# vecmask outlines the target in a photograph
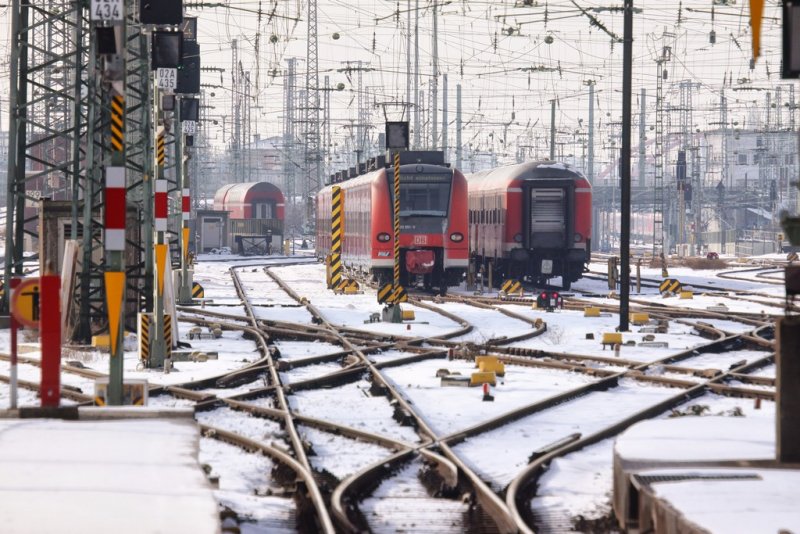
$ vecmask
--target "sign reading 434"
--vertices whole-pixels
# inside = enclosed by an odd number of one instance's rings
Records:
[[[96,21],[122,21],[124,18],[124,9],[123,0],[91,0],[91,20]]]

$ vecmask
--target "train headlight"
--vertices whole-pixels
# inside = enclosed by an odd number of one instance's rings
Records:
[[[462,233],[457,232],[450,235],[451,242],[452,241],[457,243],[463,241],[464,237]]]
[[[583,236],[579,233],[576,232],[574,235],[574,240],[576,243],[584,241],[583,240]]]
[[[522,234],[519,234],[519,233],[514,236],[514,241],[517,243],[521,243],[523,238]]]
[[[387,233],[383,232],[377,235],[377,239],[378,241],[383,243],[388,242],[391,240],[391,236]]]

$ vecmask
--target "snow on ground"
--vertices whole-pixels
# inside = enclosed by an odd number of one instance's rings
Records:
[[[775,421],[765,417],[742,418],[711,415],[704,417],[677,417],[666,420],[658,419],[640,422],[631,427],[617,438],[615,449],[617,455],[624,459],[634,461],[645,461],[649,460],[664,461],[730,460],[745,459],[771,459],[775,457]]]
[[[248,268],[237,269],[238,276],[247,297],[251,304],[262,306],[281,306],[286,305],[293,306],[298,305],[296,301],[270,277],[266,273],[262,267],[252,267]]]
[[[585,437],[617,422],[645,408],[676,394],[675,389],[642,384],[632,379],[621,379],[618,387],[605,391],[593,392],[544,411],[530,415],[516,422],[471,438],[455,447],[455,451],[469,462],[476,471],[489,481],[495,489],[501,489],[511,482],[518,472],[526,466],[531,453],[577,432]],[[489,450],[493,451],[492,456],[485,453]]]
[[[209,438],[202,438],[200,442],[199,461],[210,466],[212,470],[211,475],[219,477],[219,487],[213,492],[216,499],[224,506],[236,511],[240,522],[239,531],[243,533],[284,534],[295,533],[295,507],[293,498],[272,496],[270,493],[282,491],[280,487],[272,483],[271,474],[274,464],[269,458],[261,455],[248,453],[232,445]]]
[[[754,376],[762,376],[766,377],[775,378],[776,376],[776,364],[771,364],[755,371],[751,373]]]
[[[282,442],[285,436],[284,432],[279,423],[265,418],[257,417],[245,412],[225,407],[212,410],[196,412],[195,417],[200,423],[236,433],[267,445],[271,445],[275,442]],[[286,448],[286,443],[279,443],[279,448]]]
[[[467,304],[446,302],[448,303],[430,303],[437,307],[464,319],[474,327],[470,333],[452,339],[456,341],[464,341],[480,343],[485,343],[491,339],[514,336],[530,332],[534,327],[528,323],[505,315],[498,311],[478,308]]]
[[[773,301],[772,305],[755,303],[750,301],[695,293],[692,299],[683,299],[673,298],[665,299],[659,295],[643,295],[634,297],[636,300],[656,305],[666,305],[695,310],[706,310],[712,306],[723,306],[727,307],[728,311],[736,313],[762,313],[774,315],[783,315],[784,311],[783,307],[780,307],[777,302]]]
[[[613,493],[613,455],[614,439],[609,439],[552,461],[549,468],[538,480],[537,497],[530,503],[536,518],[547,518],[550,511],[564,511],[573,517],[581,516],[586,519],[597,519],[608,515],[611,510],[611,497]],[[758,429],[766,425],[774,425],[775,403],[762,402],[758,410],[751,399],[734,398],[713,394],[707,394],[691,400],[678,408],[680,412],[693,411],[692,407],[702,407],[698,410],[708,415],[729,416],[740,412],[743,416],[732,418],[757,436]],[[659,421],[663,421],[669,414],[660,415]],[[771,427],[766,433],[771,436],[775,434]],[[731,532],[725,528],[713,532]],[[704,417],[701,422],[712,420]],[[671,443],[664,443],[667,448]]]
[[[289,384],[308,380],[326,375],[332,373],[340,371],[344,368],[339,362],[328,362],[313,365],[309,365],[295,368],[289,371],[279,373],[283,384]]]
[[[392,451],[376,444],[359,441],[307,426],[299,426],[298,431],[302,438],[312,444],[314,454],[307,456],[314,469],[327,471],[340,480],[392,455]]]
[[[354,295],[337,295],[327,288],[325,282],[325,266],[320,263],[287,267],[277,267],[272,269],[283,281],[290,285],[299,296],[307,298],[330,323],[371,332],[403,336],[435,336],[458,330],[461,326],[435,312],[405,304],[401,307],[415,311],[416,318],[414,322],[401,324],[381,323],[366,323],[371,313],[380,313],[383,306],[377,302],[375,291],[368,287],[362,287],[365,293]]]
[[[687,267],[670,266],[668,270],[670,278],[678,279],[685,286],[695,284],[703,286],[719,286],[720,290],[728,290],[749,291],[767,288],[771,285],[755,276],[762,271],[736,272],[748,269],[752,269],[756,266],[730,264],[728,268],[719,270],[709,269],[694,269]],[[642,278],[662,280],[661,269],[642,266],[641,272]],[[591,273],[606,275],[608,271],[606,263],[591,263],[590,267]],[[720,273],[732,274],[736,279],[718,277]],[[631,279],[635,281],[636,269],[633,265]],[[607,283],[603,282],[606,293],[608,290]],[[738,278],[745,278],[748,280],[742,280]]]
[[[562,518],[572,518],[580,516],[588,520],[600,519],[609,515],[612,509],[611,500],[613,493],[613,472],[611,468],[613,459],[613,440],[605,440],[596,444],[552,461],[547,470],[538,480],[537,495],[531,502],[533,514],[542,530],[557,532],[566,530],[563,523],[552,524]]]
[[[237,331],[224,331],[220,339],[188,340],[186,333],[195,325],[179,322],[179,329],[182,335],[180,339],[191,344],[192,348],[183,350],[207,352],[217,351],[219,355],[217,360],[210,359],[205,362],[176,362],[172,371],[166,375],[162,370],[139,369],[138,351],[124,352],[124,378],[147,379],[151,385],[170,385],[188,382],[219,375],[241,368],[260,359],[261,355],[254,341],[244,339],[242,333]],[[94,351],[83,364],[105,373],[109,373],[109,356],[107,352]]]
[[[718,369],[726,371],[735,364],[740,364],[743,360],[750,362],[763,358],[771,354],[770,352],[753,350],[739,350],[719,353],[704,353],[675,363],[674,365],[699,369]],[[658,369],[651,369],[650,372],[655,373]]]
[[[382,363],[391,361],[410,357],[415,355],[415,353],[406,352],[395,350],[388,350],[383,352],[373,353],[367,354],[367,358],[374,363]]]
[[[313,318],[310,312],[303,306],[295,305],[293,306],[276,306],[272,307],[258,306],[253,306],[253,312],[257,319],[267,321],[276,321],[297,323],[304,324],[311,324]]]
[[[421,461],[415,460],[406,465],[392,477],[382,481],[370,497],[361,502],[359,507],[368,523],[370,531],[379,534],[391,534],[408,532],[437,534],[451,532],[459,534],[473,529],[464,529],[469,523],[469,505],[462,500],[436,499],[431,498],[417,475],[423,466]]]
[[[73,390],[77,389],[81,393],[88,395],[94,394],[94,380],[78,375],[66,372],[61,372],[60,377],[62,388],[69,385]],[[22,363],[18,363],[17,368],[17,375],[20,380],[39,383],[41,379],[42,369],[38,366]],[[10,376],[10,362],[4,360],[0,360],[0,374]]]
[[[306,390],[294,392],[288,399],[291,408],[301,414],[330,421],[409,443],[416,443],[420,440],[413,428],[399,425],[392,417],[393,409],[386,397],[369,395],[370,383],[364,380],[339,387],[317,390]]]
[[[17,407],[32,406],[38,406],[40,403],[38,393],[30,390],[18,387],[17,392]],[[5,383],[0,383],[0,410],[9,409],[11,403],[10,386]],[[62,399],[62,405],[73,404],[72,402],[66,399]]]
[[[340,346],[322,341],[285,341],[277,340],[274,344],[280,352],[279,359],[289,361],[309,358],[309,357],[326,355],[343,351]]]
[[[384,373],[412,404],[434,430],[441,436],[454,433],[523,406],[568,390],[582,386],[597,379],[581,374],[549,369],[506,365],[506,376],[498,379],[497,386],[492,389],[495,402],[483,402],[481,387],[443,387],[435,371],[444,368],[468,377],[477,370],[472,361],[436,359],[403,366],[385,369]]]
[[[603,349],[601,342],[603,333],[614,332],[619,325],[619,318],[617,314],[602,317],[584,317],[582,311],[564,310],[548,313],[518,305],[506,305],[509,309],[532,318],[541,318],[547,325],[547,331],[543,335],[511,344],[511,346],[538,349],[556,353],[609,356],[613,355],[613,351]],[[652,361],[666,357],[671,354],[704,344],[708,341],[693,333],[693,327],[672,321],[667,334],[652,334],[656,341],[667,341],[669,348],[642,347],[638,345],[646,334],[637,333],[639,327],[631,326],[633,333],[623,333],[623,343],[629,340],[637,341],[637,346],[623,346],[619,354],[622,358],[646,361]],[[586,339],[586,334],[593,334],[594,339]]]

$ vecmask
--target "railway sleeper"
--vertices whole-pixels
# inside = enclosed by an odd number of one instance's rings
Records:
[[[417,422],[413,415],[406,410],[399,402],[393,400],[389,403],[393,405],[393,419],[397,421],[401,426],[411,427],[415,429],[418,427]]]

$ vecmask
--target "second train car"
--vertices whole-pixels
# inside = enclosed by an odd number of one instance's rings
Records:
[[[446,165],[441,152],[402,152],[401,156],[400,177],[400,254],[401,284],[407,288],[422,282],[426,290],[446,293],[448,286],[459,285],[469,263],[467,209],[467,181],[461,172]],[[317,253],[320,258],[330,253],[331,235],[331,195],[333,186],[340,186],[344,193],[344,226],[342,250],[342,262],[345,268],[373,276],[379,284],[391,281],[393,276],[393,167],[385,165],[385,159],[381,157],[371,161],[373,170],[357,176],[354,168],[349,171],[347,179],[340,173],[333,178],[335,182],[318,192],[316,205]]]
[[[592,192],[590,183],[582,173],[566,164],[544,161],[505,166],[469,175],[469,210],[470,244],[474,260],[480,264],[491,262],[494,270],[493,279],[499,281],[505,278],[517,278],[544,285],[553,277],[561,277],[563,289],[569,289],[572,283],[580,278],[590,260],[591,248]]]

